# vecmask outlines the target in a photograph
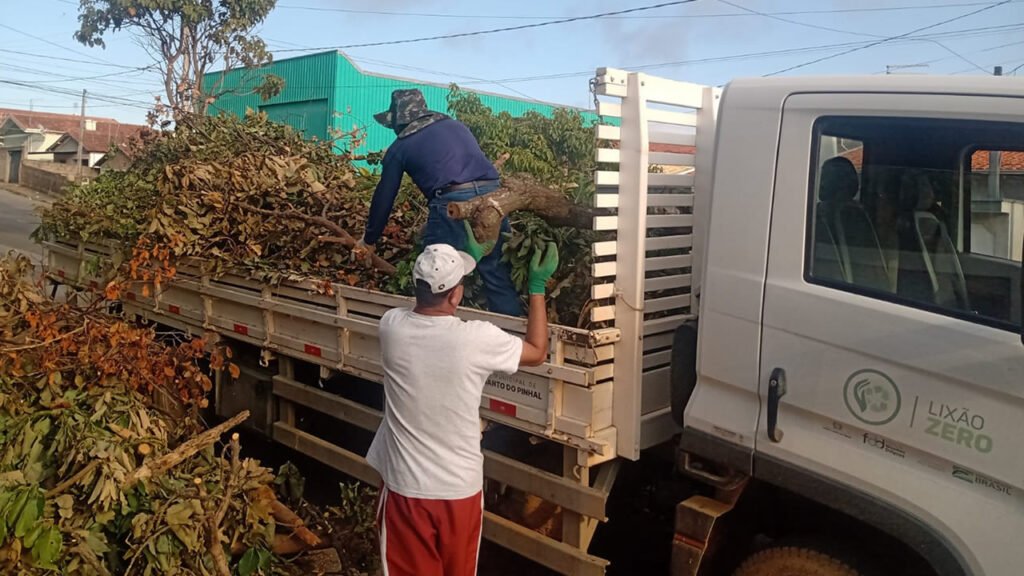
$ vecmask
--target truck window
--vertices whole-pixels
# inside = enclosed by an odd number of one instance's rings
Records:
[[[1024,237],[1024,131],[1024,124],[942,119],[874,117],[826,117],[816,123],[811,168],[806,277],[808,281],[1015,331],[1020,323],[1021,242]]]

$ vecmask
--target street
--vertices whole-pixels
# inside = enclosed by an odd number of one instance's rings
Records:
[[[39,215],[36,211],[37,207],[42,207],[43,203],[13,192],[0,184],[0,253],[5,255],[11,250],[17,250],[30,255],[35,263],[41,263],[42,248],[28,237],[39,224]]]

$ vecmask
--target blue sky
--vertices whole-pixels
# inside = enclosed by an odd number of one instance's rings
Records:
[[[995,0],[697,0],[690,3],[613,18],[584,21],[520,31],[417,43],[346,50],[365,69],[423,80],[458,83],[475,88],[577,106],[589,105],[588,79],[597,67],[638,68],[657,75],[706,84],[722,84],[735,77],[764,75],[949,20],[957,20],[909,35],[907,40],[886,42],[787,72],[791,74],[884,74],[887,66],[900,67],[928,63],[927,67],[897,68],[900,73],[980,74],[1002,64],[1007,72],[1024,64],[1024,0],[1013,0],[1001,5]],[[4,1],[0,25],[0,107],[78,113],[78,94],[84,88],[93,94],[87,113],[141,123],[147,104],[160,89],[160,77],[153,72],[132,70],[152,63],[135,38],[124,32],[109,37],[107,49],[87,48],[74,41],[78,3],[73,0]],[[280,59],[301,54],[303,49],[404,39],[512,26],[654,4],[658,0],[476,0],[282,0],[259,31]],[[970,17],[957,18],[988,6],[994,6]]]

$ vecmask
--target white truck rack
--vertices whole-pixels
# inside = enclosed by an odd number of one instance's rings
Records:
[[[488,380],[481,406],[481,418],[564,445],[563,470],[561,476],[493,452],[485,452],[485,477],[560,505],[562,512],[562,533],[549,538],[489,511],[485,513],[484,536],[563,574],[603,574],[607,562],[586,552],[597,524],[605,518],[605,504],[616,471],[616,457],[638,458],[642,449],[669,440],[677,431],[670,414],[669,373],[673,330],[692,316],[690,287],[698,276],[702,229],[693,212],[706,210],[718,93],[715,89],[611,69],[600,69],[595,84],[601,118],[621,118],[621,125],[602,124],[596,127],[597,159],[604,169],[596,173],[594,229],[605,234],[593,246],[594,257],[591,320],[612,327],[589,330],[554,325],[550,327],[551,355],[544,365]],[[232,274],[210,277],[185,264],[165,286],[133,284],[121,301],[125,314],[213,340],[239,341],[264,350],[264,362],[275,356],[279,373],[273,377],[274,408],[268,413],[267,431],[278,441],[368,483],[380,480],[361,456],[298,428],[295,408],[310,409],[370,431],[377,428],[381,412],[296,380],[295,361],[380,383],[383,373],[377,336],[379,318],[386,310],[412,304],[407,297],[314,280],[286,281],[274,287]],[[115,247],[81,243],[49,242],[44,245],[46,276],[80,291],[79,298],[105,289],[104,263],[112,260]],[[462,318],[491,321],[509,332],[524,334],[526,320],[466,309],[459,312]],[[217,374],[218,407],[224,375]]]

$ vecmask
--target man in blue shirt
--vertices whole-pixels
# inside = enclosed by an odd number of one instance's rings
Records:
[[[467,238],[466,225],[448,218],[447,205],[453,201],[462,201],[494,191],[499,187],[499,174],[467,127],[449,116],[428,109],[422,93],[417,89],[393,91],[389,110],[373,115],[379,123],[394,130],[398,138],[387,150],[382,161],[382,174],[373,196],[365,233],[355,250],[373,250],[390,216],[404,172],[408,175],[427,198],[429,214],[423,236],[423,245],[446,244],[465,251]],[[493,312],[517,316],[522,315],[521,303],[512,282],[509,265],[501,261],[503,235],[511,231],[507,217],[502,224],[502,232],[493,250],[478,263],[477,268],[484,283],[488,309]]]

